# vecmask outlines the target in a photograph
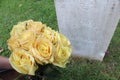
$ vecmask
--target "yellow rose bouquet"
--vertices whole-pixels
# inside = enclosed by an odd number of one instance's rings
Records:
[[[41,75],[42,77],[45,73],[45,70],[50,66],[56,66],[61,68],[65,68],[67,63],[69,62],[69,59],[71,55],[72,50],[71,47],[70,41],[62,34],[56,31],[51,29],[52,28],[45,26],[47,25],[40,23],[42,22],[38,22],[31,20],[27,20],[29,21],[20,22],[16,25],[14,25],[10,33],[10,37],[7,42],[8,42],[8,47],[11,52],[11,54],[9,58],[10,63],[13,68],[18,72],[22,74],[32,75],[33,76],[37,76],[37,78],[41,78],[42,80]]]

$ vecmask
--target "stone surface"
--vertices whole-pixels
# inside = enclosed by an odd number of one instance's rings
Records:
[[[81,56],[83,57],[100,60],[102,61],[106,51],[108,47],[115,30],[118,22],[120,18],[120,0],[54,0],[56,9],[58,24],[59,24],[59,28],[60,32],[67,36],[70,40],[72,44],[73,50],[73,55]]]

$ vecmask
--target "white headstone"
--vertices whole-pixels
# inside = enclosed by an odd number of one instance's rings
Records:
[[[70,40],[72,44],[73,50],[73,55],[81,56],[83,57],[100,60],[102,61],[106,51],[108,47],[115,30],[117,25],[120,18],[120,0],[54,0],[55,2],[56,11],[57,15],[58,25],[59,23],[59,28],[60,32],[67,36]]]

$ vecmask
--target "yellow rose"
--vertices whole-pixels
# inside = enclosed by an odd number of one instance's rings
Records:
[[[16,37],[10,37],[12,38],[8,39],[7,43],[8,41],[8,47],[12,52],[15,48],[19,48],[20,46],[19,42],[14,38]]]
[[[19,36],[17,39],[19,43],[21,45],[21,49],[22,48],[26,50],[29,50],[30,46],[32,46],[32,45],[35,40],[36,35],[31,31],[27,30],[25,31],[23,31]]]
[[[35,72],[38,68],[38,66],[37,66],[33,57],[31,54],[28,54],[30,53],[22,49],[15,49],[11,55],[9,59],[11,66],[18,72],[24,74],[35,75]]]
[[[43,65],[44,64],[52,63],[54,58],[53,57],[54,49],[52,43],[48,40],[44,38],[38,37],[38,38],[35,42],[32,48],[31,49],[32,53],[34,57],[37,62],[38,63]]]
[[[19,33],[20,35],[23,31],[27,30],[27,24],[33,21],[31,20],[27,20],[29,21],[20,22],[16,25],[14,25],[10,33],[11,36],[19,36]]]
[[[12,35],[10,36],[15,36],[20,35],[18,34],[25,30],[25,24],[21,24],[21,23],[18,25],[13,26],[13,28],[10,34]]]
[[[41,36],[47,39],[53,43],[53,44],[57,43],[57,38],[58,32],[57,32],[53,30],[49,27],[45,27],[45,30],[44,28],[43,32]]]
[[[55,45],[57,51],[56,52],[54,55],[54,60],[53,64],[60,67],[64,68],[66,65],[67,62],[68,64],[68,60],[71,54],[71,48],[69,40],[63,35],[61,33],[58,37],[58,43],[59,44]]]
[[[9,40],[8,41],[8,48],[12,51],[16,48],[20,47],[26,50],[29,50],[30,45],[31,46],[35,39],[36,35],[34,34],[35,33],[30,30],[27,30],[29,29],[25,27],[26,25],[27,24],[33,21],[30,20],[28,21],[26,21],[18,23],[18,25],[14,26],[11,32],[11,36]]]
[[[64,46],[71,47],[71,45],[69,39],[66,38],[63,34],[59,33],[59,40],[60,40],[62,45]]]
[[[32,21],[27,24],[27,28],[32,31],[37,35],[39,35],[46,26],[47,25],[45,25],[40,22],[34,22]]]
[[[68,63],[68,60],[71,54],[71,49],[67,47],[57,47],[57,51],[54,56],[54,60],[53,64],[60,67],[65,68],[66,67],[66,63]]]

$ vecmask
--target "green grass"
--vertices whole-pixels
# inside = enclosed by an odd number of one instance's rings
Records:
[[[13,26],[14,25],[18,23],[20,21],[22,21],[32,19],[36,21],[40,21],[46,24],[56,30],[58,30],[56,16],[55,9],[54,5],[53,0],[0,0],[0,47],[3,47],[4,49],[4,51],[2,55],[9,56],[10,53],[9,53],[6,42],[10,35],[9,34],[9,33],[11,30]]]
[[[13,25],[17,24],[17,22],[27,20],[32,19],[36,21],[41,21],[51,27],[56,30],[58,30],[56,17],[54,4],[53,1],[54,0],[0,0],[0,47],[4,48],[4,50],[1,54],[1,55],[9,57],[10,53],[11,54],[7,47],[7,40],[10,36],[9,33],[11,30]],[[108,47],[109,54],[106,54],[105,58],[104,58],[103,62],[102,62],[91,60],[80,58],[73,58],[71,59],[71,63],[68,64],[67,68],[63,69],[60,69],[61,75],[60,77],[51,79],[52,80],[120,80],[120,55],[119,57],[120,49],[120,23],[119,23],[114,35],[110,44],[109,49]]]

